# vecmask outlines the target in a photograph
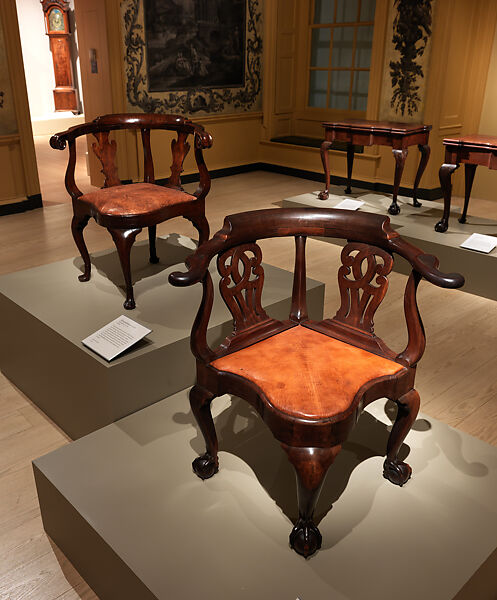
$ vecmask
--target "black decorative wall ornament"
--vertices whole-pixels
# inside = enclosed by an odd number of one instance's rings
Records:
[[[394,19],[393,28],[394,33],[392,40],[395,50],[400,53],[400,59],[396,61],[390,61],[390,72],[392,83],[393,93],[390,105],[404,116],[406,109],[410,116],[418,111],[418,105],[421,100],[418,91],[417,79],[424,76],[422,67],[417,63],[417,59],[423,55],[431,33],[432,18],[431,13],[431,6],[432,0],[394,0],[394,6],[397,12]]]
[[[147,73],[143,0],[122,0],[121,5],[123,11],[125,60],[127,87],[127,98],[129,105],[139,108],[145,112],[163,113],[172,111],[184,114],[192,114],[202,111],[207,113],[214,112],[244,110],[252,108],[260,98],[261,86],[261,65],[262,47],[261,26],[262,22],[260,0],[247,0],[245,46],[245,81],[242,87],[213,88],[209,87],[190,87],[184,90],[158,93],[150,91]]]

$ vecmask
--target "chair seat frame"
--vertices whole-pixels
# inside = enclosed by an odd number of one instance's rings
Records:
[[[321,535],[313,519],[314,511],[326,473],[365,407],[379,398],[389,398],[398,405],[397,417],[388,440],[383,476],[400,487],[411,477],[411,466],[398,459],[398,452],[418,413],[420,397],[414,387],[416,366],[425,349],[425,335],[416,300],[416,291],[421,278],[443,288],[461,288],[465,279],[459,274],[445,274],[438,270],[438,260],[403,240],[390,226],[389,217],[329,209],[274,209],[248,212],[226,217],[223,228],[186,260],[189,271],[170,273],[169,282],[177,286],[186,286],[201,282],[203,287],[202,301],[192,329],[191,348],[196,358],[197,372],[196,383],[190,393],[191,407],[206,442],[206,452],[192,463],[195,473],[204,480],[218,471],[218,443],[209,405],[216,396],[232,394],[249,402],[257,411],[287,454],[296,471],[299,518],[290,535],[290,546],[307,558],[321,546]],[[305,327],[398,363],[400,369],[393,374],[372,379],[361,386],[345,411],[326,418],[300,418],[276,408],[256,383],[245,377],[215,368],[213,361],[297,326]],[[341,238],[348,241],[342,252],[342,266],[339,271],[339,283],[342,303],[335,317],[316,322],[308,318],[306,302],[305,244],[308,236]],[[294,235],[296,248],[291,310],[288,321],[271,319],[260,306],[263,282],[262,257],[255,240]],[[407,281],[404,297],[404,309],[409,341],[402,352],[394,353],[374,332],[373,317],[386,292],[395,253],[411,263],[412,271]],[[234,331],[216,350],[209,347],[206,336],[213,299],[213,285],[208,269],[211,259],[217,255],[221,278],[220,291],[234,318]],[[239,294],[243,284],[248,292],[246,305]],[[245,272],[237,273],[241,262]],[[255,256],[251,259],[245,258],[250,252]]]

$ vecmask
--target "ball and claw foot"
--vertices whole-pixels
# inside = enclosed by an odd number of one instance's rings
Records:
[[[352,190],[350,186],[348,186],[344,191],[345,194],[352,194]]]
[[[393,202],[392,203],[388,209],[388,213],[391,215],[398,215],[400,212],[400,208],[398,204]]]
[[[127,310],[131,310],[135,308],[136,306],[134,299],[126,299],[126,300],[123,305],[123,307]]]
[[[412,469],[408,464],[401,461],[394,461],[386,459],[383,466],[383,474],[384,478],[388,479],[392,484],[398,485],[402,487],[410,478],[412,473]]]
[[[447,231],[448,226],[445,222],[441,221],[439,221],[435,226],[435,231],[442,233]]]
[[[289,539],[291,548],[301,555],[307,558],[321,548],[322,538],[320,531],[312,521],[305,521],[299,518],[290,535]]]
[[[149,259],[149,261],[151,264],[155,264],[159,263],[159,257],[157,256],[151,256]]]
[[[90,274],[88,273],[84,273],[78,276],[78,280],[81,282],[86,282],[90,280]]]
[[[329,194],[328,190],[323,190],[325,191],[321,191],[318,195],[318,199],[323,200],[327,200],[329,196]]]
[[[413,207],[421,207],[422,205],[422,203],[421,203],[415,198],[413,198]]]
[[[205,453],[195,459],[192,463],[193,470],[197,476],[203,480],[207,479],[211,477],[218,472],[218,460],[214,458],[207,453]]]

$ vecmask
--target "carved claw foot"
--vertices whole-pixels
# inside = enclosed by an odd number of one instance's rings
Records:
[[[90,274],[88,273],[84,273],[78,276],[78,280],[81,282],[86,282],[90,280]]]
[[[329,194],[328,190],[324,190],[318,194],[318,198],[321,200],[327,200],[329,196]]]
[[[193,470],[197,476],[203,480],[207,479],[211,477],[218,472],[218,459],[213,457],[207,453],[206,453],[201,456],[197,457],[192,464]]]
[[[447,231],[448,225],[448,224],[441,220],[435,226],[435,231],[442,233]]]
[[[306,521],[299,519],[293,529],[289,537],[290,545],[297,553],[307,558],[316,552],[321,547],[322,539],[321,533],[315,524],[311,521]]]
[[[388,213],[391,215],[398,215],[400,212],[400,208],[398,204],[393,202],[392,203],[388,209]]]
[[[416,198],[413,198],[413,206],[416,207],[420,207],[422,206],[422,202],[421,204]]]
[[[131,310],[135,308],[136,306],[134,299],[126,299],[126,300],[123,305],[123,307],[127,310]]]
[[[157,264],[159,261],[159,257],[157,256],[152,256],[149,258],[149,262],[152,264]]]
[[[412,472],[411,467],[406,463],[399,461],[394,461],[386,459],[383,466],[383,476],[391,482],[396,485],[402,486],[410,479]]]
[[[345,194],[352,194],[352,190],[350,186],[348,186],[344,191]]]

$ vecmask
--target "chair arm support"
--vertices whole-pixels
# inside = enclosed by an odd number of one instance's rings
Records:
[[[444,273],[438,269],[438,260],[435,256],[424,253],[408,242],[399,237],[396,237],[389,240],[390,249],[403,257],[410,263],[414,270],[431,283],[443,288],[459,288],[463,286],[465,281],[463,275],[456,273]]]

